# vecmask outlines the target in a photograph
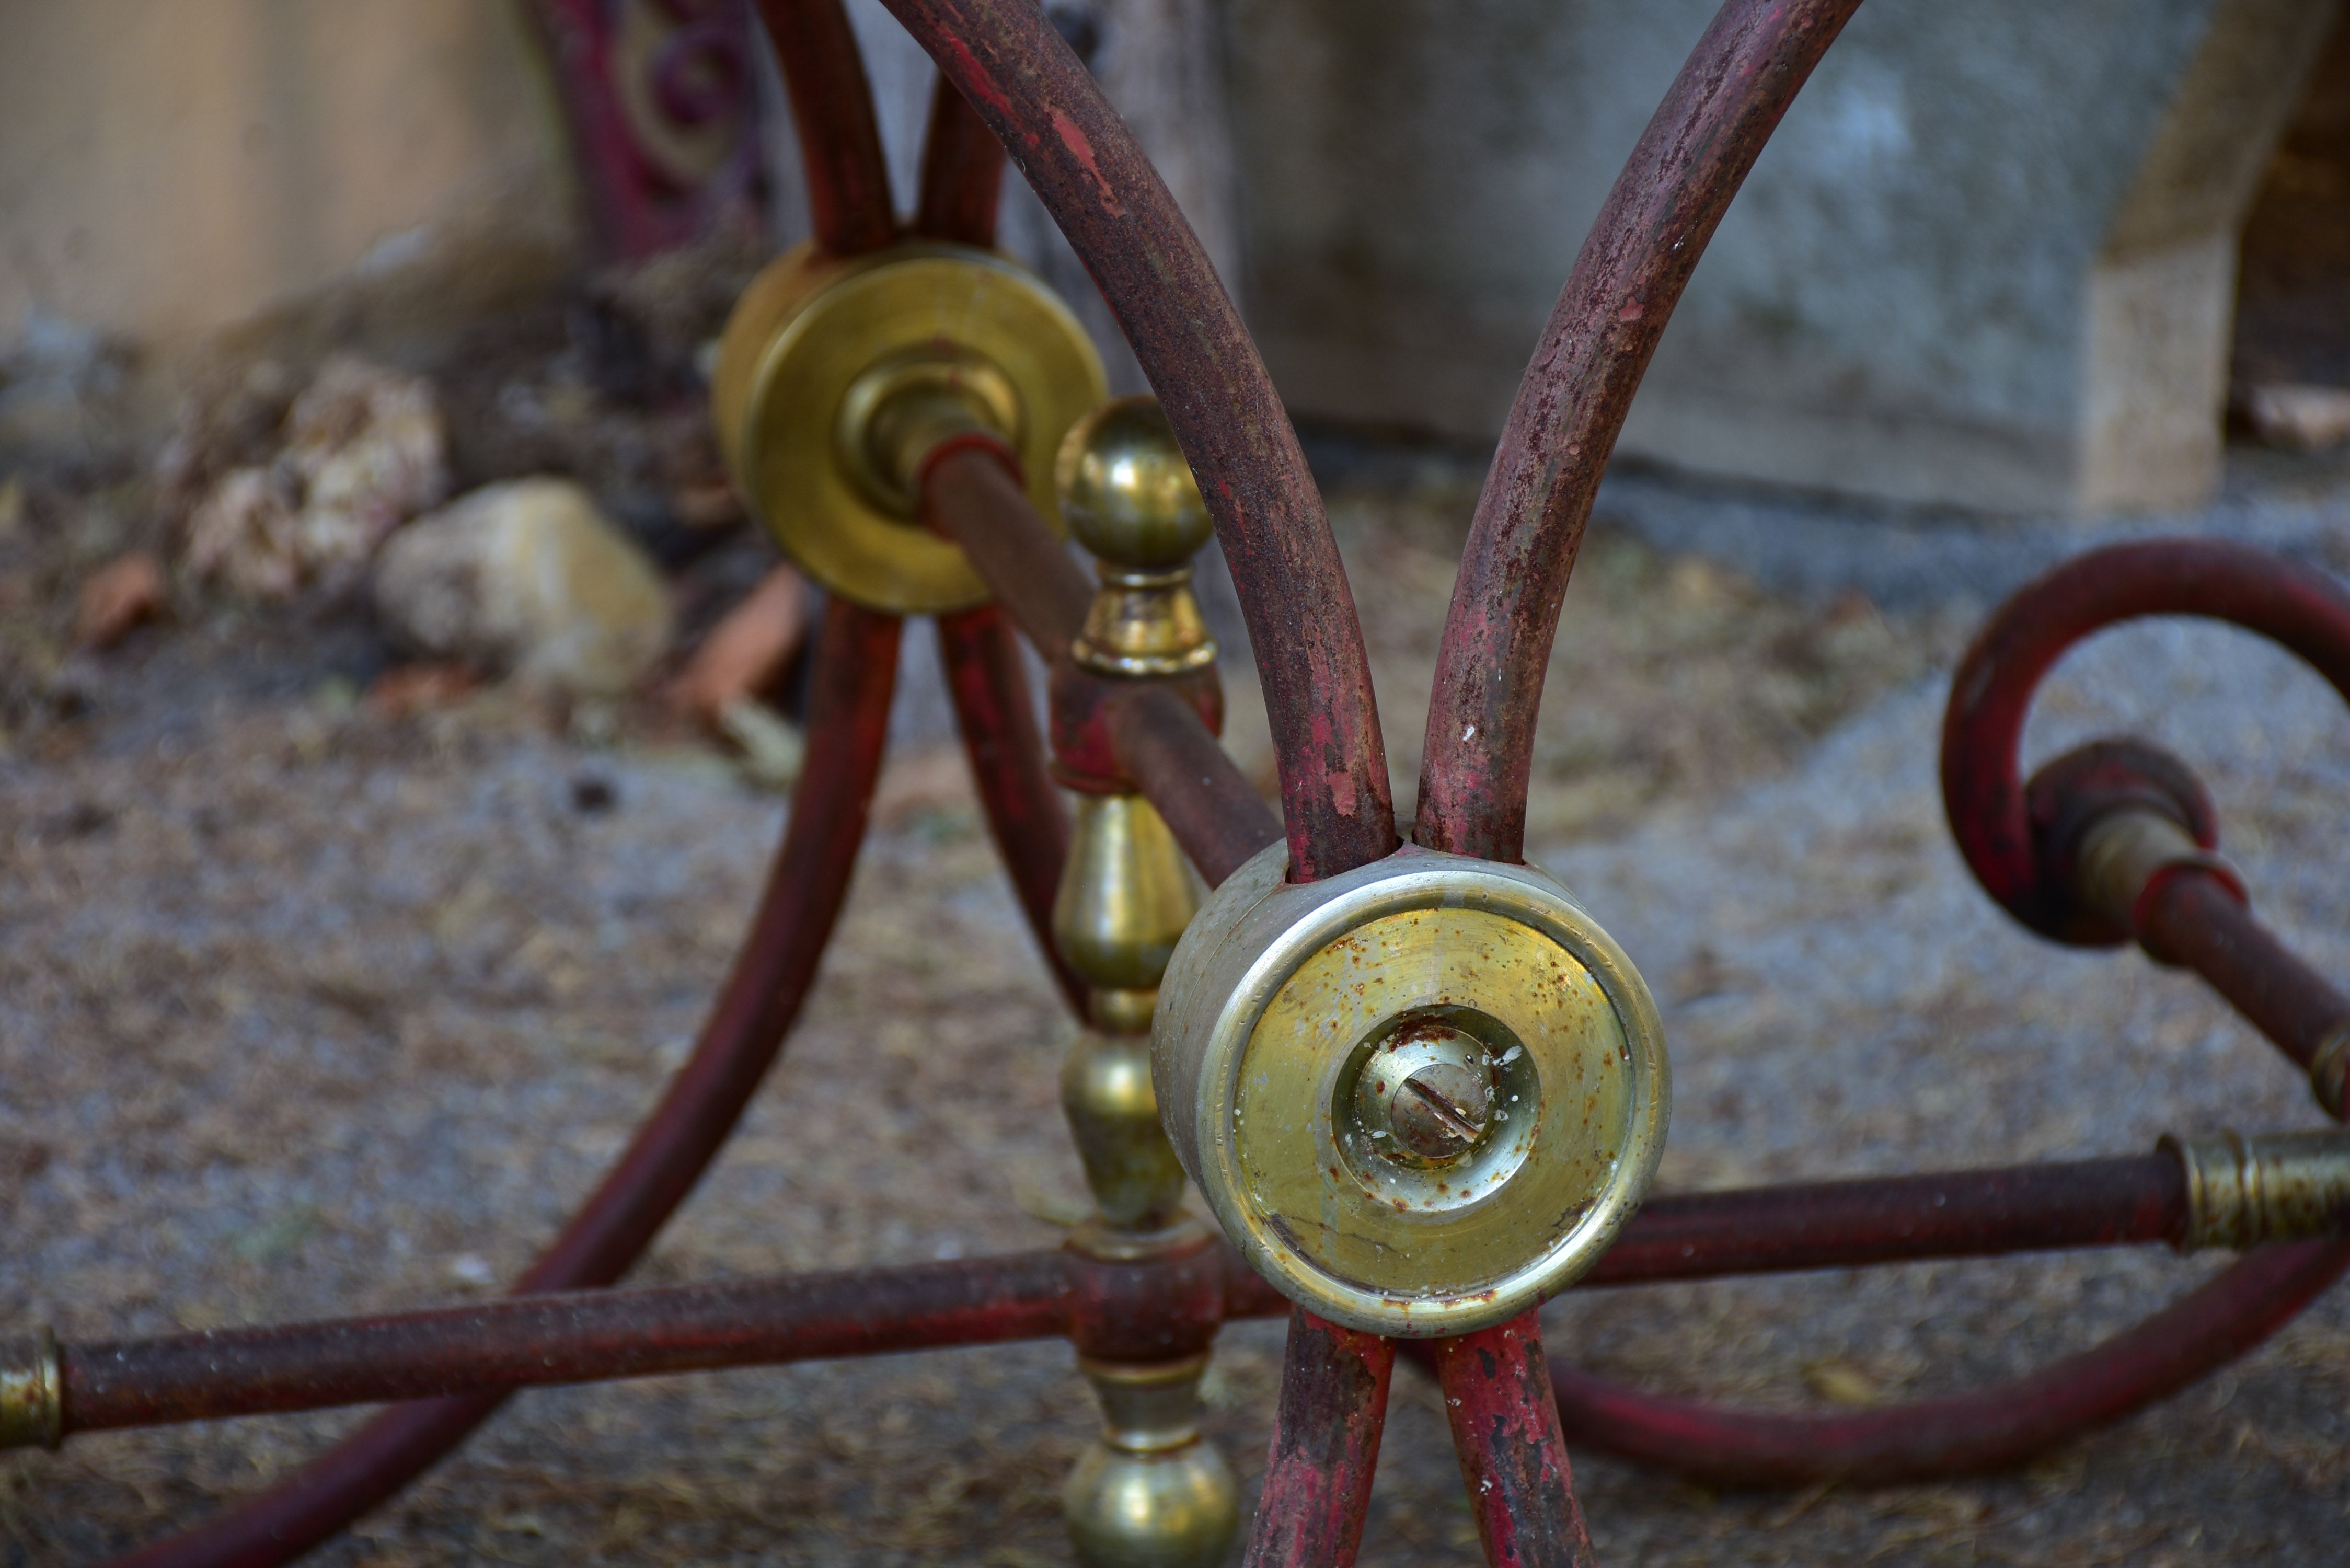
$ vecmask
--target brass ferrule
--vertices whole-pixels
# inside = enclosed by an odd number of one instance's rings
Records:
[[[999,369],[976,354],[943,349],[883,359],[853,381],[842,400],[835,431],[836,457],[855,487],[880,512],[900,522],[912,522],[920,514],[920,474],[926,459],[941,443],[958,436],[983,434],[1003,441],[1008,452],[1018,441],[1022,412],[1018,392]]]
[[[2116,924],[2135,934],[2138,904],[2158,876],[2165,871],[2189,867],[2210,871],[2241,893],[2241,877],[2223,858],[2201,846],[2172,818],[2153,810],[2122,808],[2099,818],[2083,834],[2075,859],[2075,884],[2085,902]]]
[[[2345,1100],[2350,1100],[2350,1022],[2345,1022],[2320,1044],[2310,1062],[2310,1076],[2313,1092],[2319,1105],[2336,1120],[2350,1119],[2350,1108],[2345,1108]]]
[[[1080,1367],[1096,1392],[1105,1417],[1105,1435],[1083,1452],[1064,1490],[1064,1510],[1075,1555],[1081,1568],[1215,1568],[1225,1561],[1238,1523],[1238,1490],[1228,1464],[1198,1429],[1199,1387],[1209,1360],[1205,1354],[1172,1361],[1145,1364],[1102,1362],[1080,1356]]]
[[[2179,1160],[2187,1185],[2188,1220],[2178,1247],[2182,1252],[2217,1246],[2239,1251],[2266,1242],[2316,1237],[2338,1231],[2350,1210],[2350,1134],[2331,1129],[2247,1137],[2232,1132],[2189,1138],[2167,1134],[2158,1147]]]
[[[1100,586],[1070,653],[1076,665],[1098,674],[1127,678],[1162,678],[1184,674],[1213,664],[1218,653],[1191,587],[1191,569],[1188,565],[1163,571],[1131,570],[1103,561],[1096,566]]]
[[[1064,1245],[1067,1250],[1098,1262],[1144,1262],[1179,1257],[1211,1244],[1217,1238],[1201,1220],[1188,1213],[1178,1212],[1156,1228],[1119,1227],[1099,1213],[1076,1225]]]
[[[1079,1367],[1097,1394],[1105,1419],[1107,1444],[1117,1451],[1137,1454],[1164,1452],[1197,1441],[1198,1386],[1210,1361],[1208,1353],[1177,1360],[1153,1363],[1104,1362],[1080,1355]]]
[[[54,1449],[60,1446],[63,1435],[62,1366],[59,1346],[53,1330],[45,1325],[34,1335],[14,1341],[0,1355],[0,1449],[37,1446]]]

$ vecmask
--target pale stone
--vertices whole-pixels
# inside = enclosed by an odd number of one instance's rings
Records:
[[[2350,442],[2350,389],[2328,386],[2293,384],[2258,384],[2241,389],[2238,402],[2253,432],[2266,444],[2295,450],[2321,451]]]
[[[233,469],[217,482],[187,520],[187,562],[193,573],[262,598],[285,598],[311,587],[337,592],[356,583],[380,543],[400,523],[442,500],[449,487],[446,432],[431,383],[345,357],[324,365],[286,414],[279,453],[270,463]]]
[[[374,582],[375,605],[390,628],[421,651],[586,695],[616,695],[634,686],[667,649],[672,609],[665,585],[650,561],[604,514],[585,489],[567,479],[536,478],[484,486],[398,532],[380,551]]]

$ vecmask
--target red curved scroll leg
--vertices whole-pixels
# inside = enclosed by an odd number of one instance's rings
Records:
[[[1494,1568],[1596,1568],[1596,1560],[1575,1495],[1556,1402],[1542,1345],[1537,1314],[1531,1311],[1506,1324],[1440,1341],[1436,1351],[1437,1370],[1470,1501],[1488,1562]]]
[[[951,80],[941,74],[937,82],[928,126],[914,230],[925,237],[976,245],[993,245],[996,230],[1005,156],[1000,143]]]
[[[1380,1443],[1395,1354],[1394,1341],[1336,1325],[1299,1307],[1292,1314],[1270,1455],[1243,1568],[1350,1568],[1357,1558]]]
[[[1052,913],[1070,838],[1069,816],[1045,768],[1044,748],[1020,649],[1008,619],[998,607],[993,606],[939,618],[937,624],[949,684],[971,766],[996,845],[1038,942],[1066,999],[1080,1019],[1087,1014],[1087,988],[1061,957],[1052,931]]]
[[[698,1180],[778,1052],[805,996],[847,888],[881,757],[897,661],[899,622],[835,600],[827,608],[816,653],[806,772],[751,934],[692,1054],[598,1189],[515,1289],[525,1293],[602,1285],[619,1276]],[[130,1553],[116,1568],[276,1568],[321,1542],[408,1484],[498,1407],[503,1395],[442,1398],[394,1407],[276,1488],[187,1532]]]
[[[1791,1485],[1832,1479],[1873,1485],[2002,1469],[2168,1396],[2260,1345],[2350,1269],[2350,1240],[2330,1239],[2263,1247],[2138,1324],[2083,1353],[2031,1374],[1953,1397],[1846,1414],[1823,1414],[1744,1409],[1634,1391],[1561,1364],[1552,1368],[1563,1424],[1591,1447],[1694,1477],[1727,1484]]]
[[[896,225],[887,168],[864,64],[841,0],[758,0],[758,11],[772,42],[786,87],[802,151],[815,237],[824,250],[847,256],[890,244]]]

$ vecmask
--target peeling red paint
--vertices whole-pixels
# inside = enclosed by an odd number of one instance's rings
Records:
[[[1098,165],[1090,141],[1077,124],[1057,108],[1050,112],[1050,121],[1062,144],[1069,150],[1094,182],[1103,210],[1111,216],[1125,217],[1127,210]]]

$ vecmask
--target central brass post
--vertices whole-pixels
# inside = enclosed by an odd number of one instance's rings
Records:
[[[1130,1260],[1187,1250],[1204,1241],[1202,1226],[1181,1210],[1186,1178],[1161,1126],[1151,1077],[1150,1031],[1158,988],[1174,948],[1199,906],[1200,893],[1184,857],[1155,808],[1137,793],[1081,794],[1071,849],[1055,906],[1054,932],[1064,957],[1090,987],[1089,1027],[1080,1032],[1063,1071],[1063,1103],[1097,1207],[1069,1244],[1099,1258]],[[1139,680],[1183,673],[1212,662],[1215,653],[1189,587],[1189,558],[1209,537],[1208,518],[1189,469],[1154,400],[1125,398],[1101,406],[1069,432],[1056,474],[1065,515],[1075,536],[1097,557],[1102,586],[1071,655],[1080,666],[1103,676]],[[1224,1459],[1197,1430],[1198,1389],[1208,1363],[1204,1354],[1163,1363],[1080,1360],[1106,1416],[1106,1434],[1080,1459],[1065,1489],[1066,1518],[1078,1560],[1091,1568],[1210,1568],[1222,1560],[1237,1526],[1237,1488]]]

